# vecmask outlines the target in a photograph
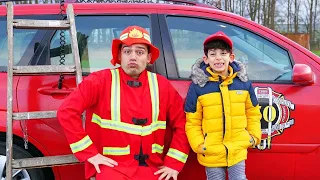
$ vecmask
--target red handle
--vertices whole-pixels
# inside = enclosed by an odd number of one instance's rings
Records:
[[[38,89],[38,92],[45,95],[54,95],[52,94],[61,95],[67,95],[73,92],[75,90],[73,89],[63,89],[47,88],[40,88],[42,89]]]

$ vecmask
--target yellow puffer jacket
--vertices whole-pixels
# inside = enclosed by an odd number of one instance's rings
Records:
[[[190,86],[185,105],[185,110],[187,118],[186,129],[186,133],[190,144],[193,150],[197,155],[199,163],[207,167],[229,167],[243,160],[247,159],[247,149],[252,146],[260,144],[261,138],[261,126],[260,121],[261,117],[260,108],[252,86],[251,82],[247,80],[246,73],[243,65],[238,62],[234,62],[229,65],[229,77],[220,77],[212,72],[202,61],[198,61],[193,67],[192,74],[192,78],[193,82]]]

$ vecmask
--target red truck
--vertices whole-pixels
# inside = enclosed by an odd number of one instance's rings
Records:
[[[84,77],[92,72],[102,69],[112,67],[109,61],[111,57],[111,43],[113,38],[117,38],[122,30],[129,25],[136,25],[146,28],[151,34],[153,44],[161,50],[159,60],[149,69],[168,78],[181,96],[185,97],[191,81],[189,77],[192,63],[203,55],[202,48],[202,42],[209,35],[222,30],[233,40],[236,59],[244,63],[247,67],[249,77],[253,82],[263,116],[261,120],[263,139],[260,145],[249,150],[246,172],[248,179],[320,179],[320,137],[318,133],[320,110],[320,58],[300,45],[273,31],[256,23],[234,14],[201,4],[187,2],[180,4],[164,2],[166,3],[99,3],[93,4],[75,3],[76,23],[81,63]],[[58,89],[59,75],[51,75],[31,76],[14,76],[14,87],[13,112],[19,112],[57,110],[62,101],[73,91],[76,86],[75,76],[68,75],[63,78],[62,89]],[[71,152],[57,119],[27,120],[28,149],[24,149],[23,131],[21,122],[15,120],[13,129],[14,137],[13,156],[17,158],[70,154]],[[16,65],[41,65],[60,64],[60,30],[15,30],[14,40],[15,44],[14,53]],[[0,95],[0,164],[0,178],[5,178],[5,152],[7,64],[6,9],[5,5],[0,5]],[[84,169],[82,164],[67,166],[17,171],[14,175],[16,179],[35,180],[55,180],[84,179]],[[16,18],[39,19],[59,19],[60,8],[58,4],[16,5],[14,9]],[[178,177],[182,180],[205,180],[205,169],[198,164],[195,153],[191,152],[185,167]],[[67,31],[65,37],[65,65],[73,62],[70,45],[70,37]]]

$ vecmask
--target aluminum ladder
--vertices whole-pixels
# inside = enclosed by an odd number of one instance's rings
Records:
[[[26,120],[35,119],[56,118],[56,111],[47,111],[25,112],[13,113],[13,76],[25,75],[28,74],[32,75],[49,74],[69,74],[71,73],[76,75],[76,80],[77,86],[82,80],[82,74],[76,32],[75,17],[72,4],[68,4],[66,14],[67,12],[67,20],[40,20],[18,19],[13,19],[14,12],[13,10],[13,2],[6,2],[7,12],[7,24],[8,50],[7,93],[7,117],[6,148],[6,180],[12,180],[13,169],[27,169],[47,167],[80,163],[73,154],[68,155],[54,156],[39,157],[19,159],[13,159],[13,152],[12,148],[13,142],[13,120]],[[13,48],[14,44],[13,39],[13,28],[20,29],[46,29],[69,30],[71,37],[71,45],[74,61],[74,65],[51,65],[29,66],[14,66]],[[83,125],[84,123],[84,117],[83,119]]]

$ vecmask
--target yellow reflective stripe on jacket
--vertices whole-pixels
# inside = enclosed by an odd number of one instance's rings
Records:
[[[152,104],[152,122],[156,122],[158,118],[159,112],[159,93],[157,77],[155,73],[148,72],[148,79],[150,91],[151,100]]]
[[[172,158],[173,158],[183,163],[185,163],[188,157],[188,155],[180,151],[173,148],[169,148],[169,150],[167,154],[169,156]]]
[[[103,155],[126,155],[130,154],[130,145],[126,146],[128,147],[103,147]]]
[[[120,116],[120,78],[119,71],[118,69],[115,69],[111,70],[112,77],[111,92],[111,119],[116,121],[120,121],[121,117]]]
[[[163,147],[165,147],[158,144],[152,144],[152,153],[158,153],[162,154],[163,152]]]
[[[127,123],[110,120],[102,119],[99,116],[95,114],[93,114],[92,117],[92,122],[97,124],[102,128],[115,130],[128,133],[129,134],[131,134],[145,136],[152,134],[152,132],[153,132],[159,129],[166,129],[166,121],[158,121],[149,125],[145,126],[136,125]]]
[[[86,136],[82,139],[77,142],[70,144],[70,147],[73,153],[76,153],[85,149],[91,145],[93,143],[88,135]]]

